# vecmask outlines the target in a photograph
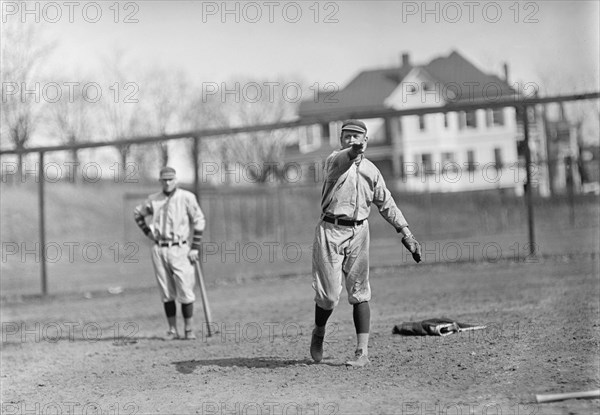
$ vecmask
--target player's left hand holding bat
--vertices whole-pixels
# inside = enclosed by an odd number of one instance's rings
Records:
[[[196,249],[191,249],[188,254],[188,258],[192,264],[199,260],[199,251]]]

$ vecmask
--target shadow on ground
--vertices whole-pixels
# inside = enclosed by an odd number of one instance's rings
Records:
[[[187,374],[193,373],[199,367],[210,367],[210,366],[225,367],[265,368],[270,369],[284,368],[292,366],[303,366],[317,364],[309,359],[297,360],[281,359],[273,357],[255,357],[251,358],[243,357],[229,358],[194,360],[174,362],[175,367],[180,373]],[[340,363],[330,363],[322,362],[321,364],[332,366],[345,366]]]

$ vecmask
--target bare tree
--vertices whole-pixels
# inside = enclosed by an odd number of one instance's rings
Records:
[[[90,136],[92,129],[90,113],[90,103],[86,100],[86,96],[77,94],[67,99],[62,99],[52,105],[49,112],[51,128],[54,135],[57,136],[62,143],[72,145],[83,142],[90,141]],[[73,164],[71,171],[72,177],[69,179],[74,183],[77,179],[77,175],[79,163],[79,156],[77,150],[71,150],[71,161]]]
[[[2,83],[2,99],[1,103],[2,121],[2,140],[11,144],[14,149],[19,150],[26,148],[34,133],[40,118],[40,114],[44,107],[44,103],[39,93],[40,87],[39,83],[36,79],[38,69],[54,48],[54,43],[45,41],[39,25],[22,23],[16,20],[9,20],[2,25],[0,36],[2,40],[1,45],[1,55],[0,76]],[[18,178],[22,176],[22,155],[18,154],[17,165]]]
[[[246,126],[280,122],[292,119],[295,114],[301,93],[301,85],[297,82],[289,82],[282,80],[271,82],[247,79],[249,80],[231,82],[230,84],[240,86],[240,94],[236,95],[214,96],[220,100],[220,117],[229,127]],[[281,161],[285,147],[291,132],[287,130],[274,130],[240,134],[228,137],[220,142],[221,161],[226,166],[231,166],[237,163],[244,165],[244,172],[253,183],[265,183],[271,180],[282,178],[283,168]]]
[[[140,92],[140,97],[143,108],[145,122],[143,128],[147,134],[156,135],[163,135],[181,131],[182,121],[182,113],[184,109],[184,105],[188,97],[187,91],[189,87],[189,83],[186,78],[185,74],[180,71],[169,71],[163,68],[155,68],[148,73],[143,87]],[[167,141],[156,144],[159,151],[161,167],[167,165],[169,161],[169,147]]]
[[[105,134],[115,140],[133,137],[143,131],[139,101],[139,83],[132,80],[127,74],[133,72],[129,70],[122,50],[116,49],[114,53],[105,63],[105,78],[109,93],[102,94],[103,124]],[[120,167],[123,175],[127,175],[127,164],[129,160],[132,146],[120,144],[116,146],[120,153]]]

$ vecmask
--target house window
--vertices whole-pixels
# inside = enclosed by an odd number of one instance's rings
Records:
[[[462,112],[458,112],[458,120],[459,128],[460,130],[465,129],[466,125],[466,115],[464,111],[460,111]]]
[[[431,175],[435,173],[434,169],[433,168],[432,157],[430,153],[425,153],[421,155],[422,174],[429,175]]]
[[[465,124],[467,128],[475,128],[477,127],[476,116],[476,112],[474,111],[468,111],[466,112],[465,113]]]
[[[455,156],[453,152],[443,152],[441,155],[441,166],[443,171],[455,170],[459,167],[458,166],[455,162]]]
[[[494,148],[494,152],[495,168],[498,170],[502,169],[503,167],[502,153],[501,148]]]
[[[467,153],[467,168],[469,172],[471,172],[475,171],[475,155],[473,150],[469,150]]]
[[[426,129],[425,120],[425,116],[423,115],[419,115],[419,127],[420,131],[425,131]]]
[[[491,119],[489,125],[494,126],[503,126],[504,124],[504,115],[503,108],[498,108],[490,111]]]

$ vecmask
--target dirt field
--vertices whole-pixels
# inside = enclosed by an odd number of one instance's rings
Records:
[[[372,333],[370,346],[371,366],[350,371],[342,364],[353,352],[355,344],[350,306],[343,300],[330,320],[323,364],[312,364],[309,353],[313,308],[310,276],[259,279],[242,283],[211,283],[209,289],[214,325],[220,331],[208,338],[199,301],[197,305],[197,341],[162,341],[166,326],[156,289],[127,289],[120,294],[96,293],[90,298],[75,294],[2,303],[2,412],[8,414],[34,413],[171,414],[523,414],[600,414],[598,399],[535,404],[535,394],[587,390],[600,388],[599,359],[600,322],[598,254],[588,254],[520,263],[510,261],[389,267],[372,270]],[[391,334],[394,324],[447,315],[462,322],[486,324],[487,330],[441,337],[403,337]]]

